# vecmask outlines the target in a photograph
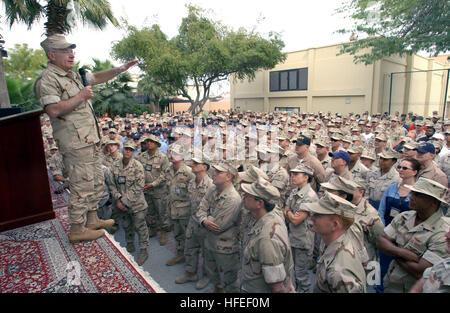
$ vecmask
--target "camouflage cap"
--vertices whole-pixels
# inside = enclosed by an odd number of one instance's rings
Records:
[[[178,144],[174,144],[168,151],[167,153],[169,158],[173,155],[182,156],[184,157],[185,153],[185,150],[182,145]]]
[[[388,139],[385,133],[384,132],[380,132],[379,134],[375,136],[375,140],[376,139],[383,141],[387,141]]]
[[[370,159],[374,161],[376,160],[376,156],[374,151],[368,149],[364,149],[362,154],[361,157],[362,158]]]
[[[422,177],[420,177],[413,186],[409,185],[404,186],[412,191],[428,195],[444,203],[449,204],[445,199],[448,191],[448,188],[433,180]]]
[[[61,34],[53,34],[55,35],[48,36],[45,40],[40,43],[41,46],[44,50],[46,54],[50,49],[55,49],[76,48],[76,44],[71,43],[67,42],[65,36]]]
[[[363,148],[362,146],[359,146],[352,144],[347,150],[348,153],[361,154],[362,154],[364,149]]]
[[[246,171],[238,173],[240,179],[245,182],[252,183],[254,182],[260,177],[266,180],[270,180],[266,173],[260,169],[252,165]]]
[[[135,145],[134,141],[126,141],[123,145],[124,150],[125,148],[129,148],[135,150],[136,150],[136,143]]]
[[[241,184],[241,188],[247,193],[256,197],[262,199],[271,203],[273,203],[280,198],[280,193],[277,188],[272,185],[266,180],[260,177],[259,176],[258,180],[251,184]]]
[[[211,165],[217,170],[223,172],[227,172],[231,174],[235,177],[237,176],[237,170],[233,165],[233,164],[228,161],[222,160],[224,161],[221,161],[217,164]]]
[[[160,139],[156,136],[152,134],[151,134],[145,138],[145,140],[149,140],[156,143],[159,147],[161,146]]]
[[[294,168],[289,171],[291,172],[295,172],[309,174],[307,175],[313,176],[314,172],[314,170],[310,167],[302,163],[300,163]]]
[[[327,191],[324,196],[317,202],[311,203],[304,203],[309,209],[312,213],[328,215],[337,215],[348,218],[354,218],[356,206],[344,199],[338,196],[332,194]]]
[[[319,138],[315,140],[315,145],[318,146],[318,145],[322,147],[328,148],[330,145],[329,138],[327,137],[319,137]]]
[[[399,157],[399,153],[396,151],[390,148],[384,148],[382,152],[377,155],[381,157],[381,158],[388,159],[398,159]]]
[[[330,138],[334,140],[337,140],[338,141],[343,139],[341,134],[337,132],[336,132],[332,133],[332,134]]]
[[[342,140],[343,141],[351,144],[352,142],[352,137],[350,136],[344,136]]]
[[[111,133],[117,134],[117,129],[115,128],[109,128],[108,132]]]
[[[58,148],[56,144],[54,144],[50,146],[49,149],[52,150],[58,150]]]
[[[108,140],[106,141],[106,145],[110,145],[114,144],[120,147],[122,144],[122,142],[120,140],[116,139],[114,140]]]
[[[403,147],[408,149],[413,150],[417,149],[417,148],[419,144],[418,142],[414,141],[408,137],[409,139],[410,140],[406,140],[404,145],[403,146]]]
[[[322,182],[321,186],[327,189],[335,190],[340,191],[344,191],[344,192],[349,194],[353,194],[353,193],[357,187],[357,185],[352,181],[346,179],[339,176],[334,176],[329,182],[323,183]]]

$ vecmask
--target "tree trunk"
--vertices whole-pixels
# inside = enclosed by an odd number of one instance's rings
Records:
[[[0,108],[10,108],[11,106],[7,88],[3,63],[3,58],[0,54]]]

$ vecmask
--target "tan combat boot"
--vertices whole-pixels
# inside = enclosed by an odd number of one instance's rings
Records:
[[[173,258],[169,259],[166,263],[167,266],[171,266],[176,264],[185,262],[185,258],[183,252],[178,252],[176,256]]]
[[[140,252],[138,257],[137,264],[140,266],[142,266],[148,258],[148,256],[147,249],[140,249]]]
[[[164,246],[167,242],[167,236],[166,232],[162,230],[161,233],[160,239],[159,241],[161,246]]]
[[[194,282],[198,280],[198,278],[197,274],[196,274],[187,273],[183,275],[176,278],[175,283],[178,284],[183,284],[189,282]]]
[[[151,229],[149,233],[149,238],[155,237],[157,235],[157,231],[156,227],[151,227]]]
[[[204,288],[209,284],[210,280],[206,274],[202,274],[205,276],[203,278],[196,283],[195,288],[198,290],[200,290]]]
[[[87,213],[87,217],[86,228],[94,230],[97,229],[105,229],[110,228],[114,225],[114,221],[113,219],[103,220],[99,219],[96,211],[88,211]]]
[[[126,249],[129,253],[133,253],[135,250],[135,248],[134,243],[131,242],[127,244]]]
[[[105,231],[101,230],[93,230],[85,228],[82,224],[71,224],[71,229],[69,235],[68,233],[69,240],[72,244],[79,243],[77,242],[84,241],[92,241],[97,239],[103,236]]]

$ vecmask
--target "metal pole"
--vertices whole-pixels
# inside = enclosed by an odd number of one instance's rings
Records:
[[[390,116],[391,113],[391,109],[392,93],[392,89],[393,77],[394,73],[391,73],[390,82],[390,88],[389,103],[389,108],[388,112]]]
[[[445,94],[444,101],[443,115],[442,119],[444,122],[445,116],[445,114],[447,103],[448,88],[449,82],[450,73],[450,69],[448,69],[447,72],[447,78]]]

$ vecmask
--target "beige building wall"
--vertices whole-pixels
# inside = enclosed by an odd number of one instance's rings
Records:
[[[346,54],[338,56],[340,45],[332,45],[287,53],[287,58],[285,62],[268,71],[259,71],[252,82],[231,79],[231,107],[242,111],[269,112],[281,107],[294,107],[299,108],[300,112],[313,112],[326,111],[346,113],[352,112],[361,113],[368,111],[372,113],[389,111],[390,83],[391,73],[437,69],[442,69],[449,66],[440,63],[435,60],[416,55],[387,57],[370,65],[354,64],[352,55]],[[437,110],[442,114],[444,98],[446,71],[436,71],[407,74],[394,74],[394,79],[392,83],[391,113],[395,112],[406,113],[410,111],[426,116],[431,115],[433,110]],[[308,67],[308,88],[304,91],[282,91],[270,92],[269,88],[270,80],[270,72],[302,68]]]

